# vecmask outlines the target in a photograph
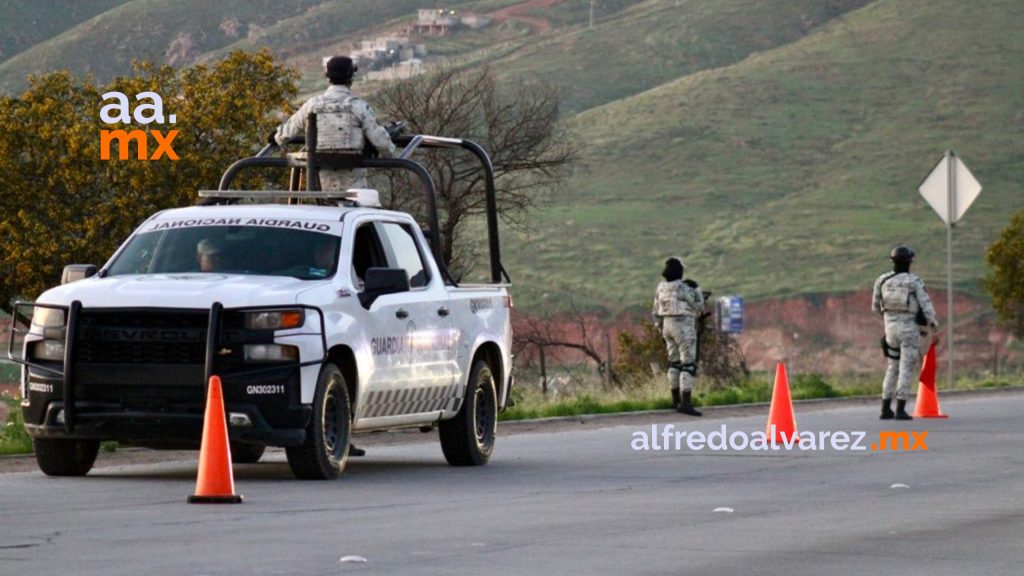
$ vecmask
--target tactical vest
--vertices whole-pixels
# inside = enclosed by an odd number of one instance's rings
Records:
[[[882,281],[880,289],[881,295],[881,307],[884,312],[901,313],[916,313],[919,307],[915,297],[915,278],[908,273],[899,273],[891,275]]]
[[[656,300],[656,314],[661,317],[682,316],[693,316],[696,312],[692,306],[688,301],[681,299],[684,291],[690,289],[680,280],[669,282],[660,282],[657,289]]]
[[[353,96],[348,96],[342,101],[329,101],[320,103],[313,111],[317,113],[317,150],[324,151],[362,151],[365,143],[360,119],[352,110]]]

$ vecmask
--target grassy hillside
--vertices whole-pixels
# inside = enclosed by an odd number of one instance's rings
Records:
[[[635,94],[700,70],[725,66],[738,62],[752,53],[784,45],[802,37],[822,24],[865,4],[868,0],[789,0],[785,2],[753,2],[749,0],[681,1],[649,0],[629,7],[620,13],[608,13],[607,7],[592,30],[583,26],[530,43],[511,55],[497,61],[495,67],[505,75],[544,80],[563,88],[566,112],[571,114]],[[552,11],[551,17],[568,22],[579,21],[582,16],[556,18],[558,12],[573,6],[580,10],[585,3],[567,3]]]
[[[535,301],[542,291],[561,301],[570,296],[587,304],[618,309],[645,305],[666,254],[684,254],[694,275],[717,293],[737,292],[756,297],[865,288],[885,266],[888,249],[896,242],[909,242],[919,250],[918,269],[935,289],[944,277],[945,229],[915,189],[944,150],[953,146],[986,188],[956,230],[957,279],[973,287],[984,272],[983,251],[1014,210],[1021,208],[1019,132],[1024,124],[1024,72],[1018,64],[1024,54],[1024,38],[1014,32],[1024,25],[1024,7],[1014,1],[992,1],[979,8],[951,0],[879,0],[791,44],[755,55],[734,65],[690,75],[651,90],[580,114],[572,122],[581,139],[591,144],[585,155],[591,169],[574,180],[570,196],[557,199],[534,219],[536,230],[505,249],[509,268],[526,291],[523,303]],[[529,257],[519,247],[529,241]]]
[[[684,254],[694,275],[716,293],[737,292],[753,298],[850,290],[867,287],[884,267],[890,245],[907,241],[919,250],[918,269],[934,289],[944,281],[945,230],[915,189],[945,149],[956,148],[985,188],[956,231],[958,285],[977,290],[985,247],[1020,206],[1022,151],[1017,136],[1024,127],[1024,38],[1016,32],[1024,25],[1024,4],[1014,0],[967,3],[952,0],[603,0],[597,3],[595,28],[586,29],[589,1],[568,0],[545,10],[524,10],[519,16],[545,20],[552,31],[537,36],[535,20],[511,20],[477,31],[426,40],[430,51],[469,68],[487,60],[509,83],[544,79],[564,88],[566,116],[583,146],[585,163],[565,193],[534,214],[530,233],[506,233],[505,262],[517,283],[518,303],[529,306],[545,298],[617,311],[645,306],[665,255]],[[85,0],[68,4],[47,1],[4,3],[0,13],[0,93],[24,86],[25,74],[64,68],[105,78],[126,72],[131,59],[190,62],[216,58],[233,49],[270,48],[304,73],[308,87],[319,86],[319,59],[325,53],[342,50],[360,38],[412,19],[415,9],[439,4],[412,0],[302,0],[286,3],[263,0]],[[516,5],[520,0],[449,0],[442,5],[484,14]]]
[[[65,0],[7,0],[0,5],[1,16],[0,21],[0,62],[9,58],[80,23],[123,3],[129,0],[80,0],[70,3]]]
[[[204,53],[234,42],[240,37],[318,4],[321,0],[295,0],[287,3],[270,0],[222,0],[214,3],[204,0],[130,0],[0,63],[0,91],[14,91],[23,88],[28,74],[67,68],[78,74],[90,73],[103,80],[128,72],[132,60],[147,60],[188,64]],[[59,14],[64,13],[63,9],[53,11]]]

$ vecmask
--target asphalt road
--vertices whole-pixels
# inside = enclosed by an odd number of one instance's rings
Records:
[[[650,431],[650,417],[633,424],[513,434],[501,437],[493,460],[481,469],[447,467],[436,442],[371,446],[370,456],[353,463],[337,482],[293,481],[280,452],[268,455],[269,462],[236,467],[236,484],[246,503],[232,506],[199,506],[184,503],[194,488],[195,463],[179,462],[100,468],[80,479],[47,478],[37,472],[0,474],[0,574],[170,574],[179,575],[264,574],[573,574],[946,575],[977,574],[1018,576],[1024,572],[1024,453],[1021,447],[1024,393],[944,399],[943,407],[951,419],[882,424],[873,405],[811,410],[798,407],[797,422],[802,430],[865,430],[870,442],[882,428],[927,431],[927,451],[872,452],[757,452],[633,451],[630,446],[634,431]],[[731,432],[763,429],[764,415],[695,420],[667,414],[653,420],[690,430],[713,431],[725,423]],[[340,562],[346,556],[361,556],[366,562]]]

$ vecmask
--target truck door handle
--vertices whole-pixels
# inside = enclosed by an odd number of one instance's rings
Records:
[[[446,317],[450,314],[450,310],[446,307],[441,306],[437,311],[438,315],[442,317]]]
[[[404,309],[398,309],[395,314],[397,318],[402,319],[406,319],[409,315],[408,311]]]

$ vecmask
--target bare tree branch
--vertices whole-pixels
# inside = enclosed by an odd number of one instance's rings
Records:
[[[549,85],[534,83],[504,90],[500,89],[491,70],[487,67],[468,72],[445,69],[388,85],[376,95],[375,105],[382,115],[406,121],[412,132],[470,139],[483,146],[490,154],[494,168],[499,214],[503,222],[519,229],[525,228],[524,217],[542,195],[558,189],[570,176],[580,153],[559,117],[560,97]],[[470,272],[478,252],[473,245],[472,230],[464,223],[486,211],[483,175],[475,157],[450,151],[426,150],[416,156],[432,175],[437,189],[443,257],[457,280]],[[383,203],[389,208],[410,211],[423,221],[422,190],[405,174],[389,174],[381,194]]]

